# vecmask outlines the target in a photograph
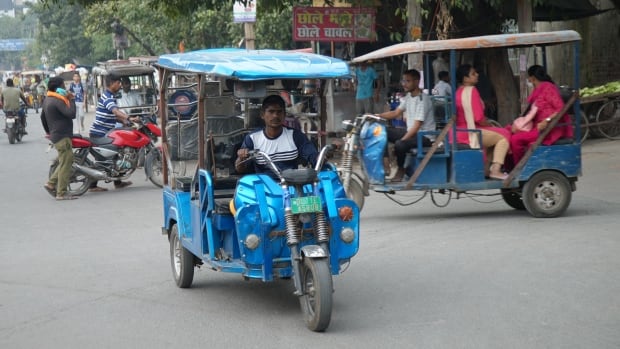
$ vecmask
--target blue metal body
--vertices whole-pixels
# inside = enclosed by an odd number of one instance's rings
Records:
[[[284,218],[284,194],[281,187],[271,177],[261,174],[244,175],[239,181],[234,196],[236,211],[234,215],[217,207],[220,200],[227,204],[231,199],[216,199],[213,180],[208,171],[200,170],[198,174],[198,198],[191,198],[190,192],[165,186],[163,191],[164,213],[164,228],[169,231],[173,223],[177,224],[183,246],[213,268],[224,272],[239,273],[246,277],[270,281],[275,278],[292,276],[291,252],[286,240],[286,228]],[[341,270],[341,266],[349,261],[359,250],[359,211],[354,202],[346,197],[337,173],[332,170],[319,172],[319,195],[323,204],[323,210],[330,226],[329,255],[332,274],[337,275]],[[300,249],[304,246],[317,244],[311,228],[313,224],[309,222],[304,224]],[[243,242],[250,233],[259,237],[260,243],[256,249],[248,249]],[[353,220],[343,221],[338,214],[338,209],[345,206],[351,207],[353,211]],[[345,228],[351,228],[355,233],[354,239],[347,243],[340,238],[340,232]],[[312,185],[307,185],[303,190],[311,190]]]
[[[483,149],[458,149],[449,143],[436,151],[416,181],[409,190],[448,189],[458,191],[470,191],[475,190],[498,189],[503,187],[502,181],[484,179]],[[581,174],[581,147],[578,141],[574,141],[568,144],[545,146],[541,145],[535,151],[519,175],[511,183],[510,188],[517,188],[524,182],[528,181],[531,176],[542,170],[550,170],[559,172],[572,181],[576,180]],[[370,183],[375,191],[387,192],[405,190],[406,182],[396,183],[386,183],[381,162],[387,142],[387,134],[385,125],[378,123],[366,123],[362,129],[360,137],[362,145],[362,158]],[[420,146],[408,156],[406,163],[407,174],[411,175],[420,164],[425,155],[426,150]],[[418,138],[425,134],[430,132],[418,132]],[[419,139],[418,144],[423,144]]]

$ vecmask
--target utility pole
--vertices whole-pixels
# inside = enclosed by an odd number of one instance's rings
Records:
[[[519,33],[528,33],[532,31],[533,24],[532,17],[532,0],[517,0],[517,20]],[[528,94],[526,81],[527,79],[527,66],[528,58],[525,49],[521,48],[519,51],[519,71],[520,83],[521,111],[524,111],[527,106],[527,94]]]

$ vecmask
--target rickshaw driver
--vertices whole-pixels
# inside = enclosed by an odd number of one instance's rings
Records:
[[[388,127],[387,132],[388,141],[394,143],[394,149],[397,159],[398,170],[391,181],[396,182],[402,181],[405,173],[404,165],[407,151],[417,146],[417,132],[421,130],[424,131],[435,131],[436,128],[432,105],[431,98],[419,88],[419,84],[421,76],[419,72],[413,68],[403,73],[401,84],[406,95],[402,100],[399,106],[394,110],[381,113],[377,115],[382,118],[389,119],[393,119],[405,114],[406,118],[407,129],[400,128]],[[430,136],[422,136],[423,146],[430,147],[435,139]]]
[[[283,123],[285,115],[285,101],[279,95],[270,95],[263,100],[260,115],[265,124],[264,128],[253,132],[247,135],[237,153],[237,158],[235,162],[235,168],[238,173],[251,173],[250,161],[246,161],[248,157],[248,151],[256,149],[267,153],[281,171],[288,169],[297,168],[299,159],[303,159],[313,166],[315,165],[318,157],[318,152],[315,146],[300,130],[284,127]],[[254,173],[266,173],[273,177],[275,176],[264,160],[256,159],[253,163]]]

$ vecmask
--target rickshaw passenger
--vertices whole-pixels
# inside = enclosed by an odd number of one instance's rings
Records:
[[[536,108],[535,114],[532,120],[531,129],[519,131],[514,126],[512,129],[514,133],[511,138],[510,143],[512,151],[513,162],[516,165],[521,159],[530,145],[535,142],[539,135],[564,106],[559,90],[551,78],[540,65],[533,65],[528,70],[528,84],[530,83],[535,87],[528,99],[529,106]],[[561,138],[568,138],[573,137],[573,130],[569,114],[563,114],[559,123],[565,123],[565,125],[556,126],[545,138],[542,142],[543,145],[551,145]]]
[[[314,167],[318,157],[318,152],[315,146],[300,130],[287,127],[283,124],[286,113],[284,99],[278,95],[270,95],[264,99],[261,107],[260,116],[263,120],[265,125],[262,129],[253,132],[246,135],[240,149],[237,152],[237,158],[235,162],[235,170],[239,173],[251,173],[253,168],[254,173],[266,173],[275,178],[275,174],[271,170],[266,162],[260,159],[255,159],[250,167],[250,161],[246,161],[248,157],[248,151],[255,149],[267,153],[280,170],[284,170],[298,167],[299,160],[303,159]]]
[[[481,144],[477,132],[457,132],[456,142],[469,145],[473,149],[478,149],[482,145],[485,150],[485,158],[491,158],[491,165],[488,172],[488,177],[493,179],[504,180],[508,175],[501,171],[505,158],[509,150],[510,132],[504,128],[494,127],[487,120],[484,113],[484,105],[479,93],[475,86],[478,81],[478,74],[474,68],[468,64],[464,64],[458,68],[456,73],[457,83],[461,85],[458,87],[455,95],[456,101],[456,129],[476,129],[481,131]]]
[[[426,131],[434,131],[436,127],[434,118],[431,98],[419,88],[420,74],[418,70],[412,69],[404,72],[401,83],[406,94],[398,107],[394,110],[381,113],[377,116],[387,119],[392,119],[397,118],[406,113],[406,119],[407,129],[392,127],[388,127],[387,132],[388,141],[395,143],[394,148],[397,160],[398,170],[391,181],[396,182],[402,181],[405,173],[404,166],[407,152],[412,148],[417,147],[417,133],[419,130]],[[427,147],[432,145],[434,138],[431,136],[423,136],[423,146]]]

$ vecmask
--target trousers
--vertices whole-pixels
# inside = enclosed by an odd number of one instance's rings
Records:
[[[57,192],[57,196],[61,196],[65,195],[69,182],[72,171],[72,164],[74,159],[71,140],[70,138],[66,137],[54,144],[58,154],[58,161],[59,163],[55,170],[49,178],[48,183],[56,188]]]

